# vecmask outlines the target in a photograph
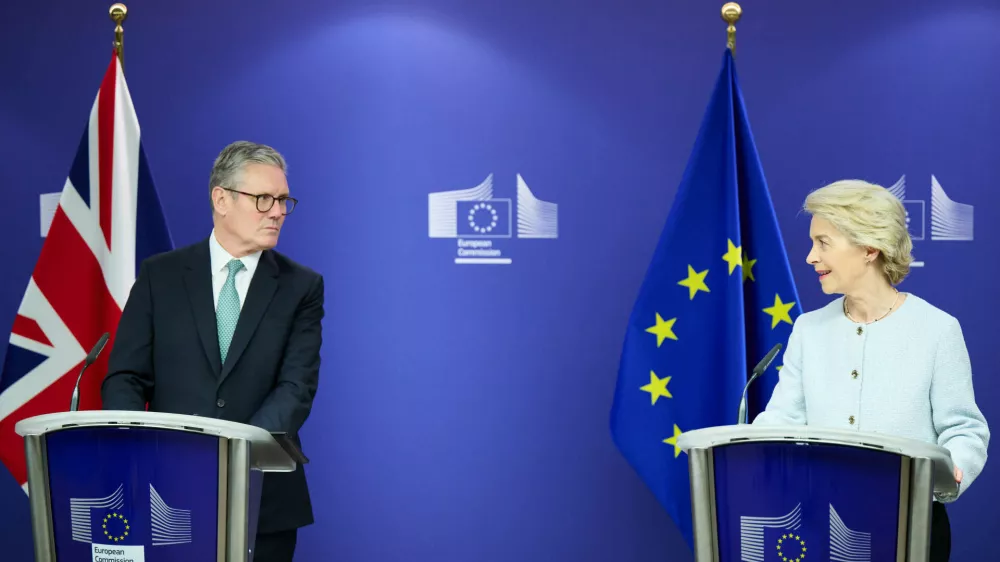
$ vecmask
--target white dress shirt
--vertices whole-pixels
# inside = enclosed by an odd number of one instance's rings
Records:
[[[228,276],[228,263],[235,258],[222,247],[217,240],[213,229],[209,241],[210,256],[214,302],[214,307],[218,306],[219,296]],[[259,251],[244,257],[240,258],[245,268],[236,273],[235,285],[239,298],[241,309],[245,300],[249,286],[262,253]]]

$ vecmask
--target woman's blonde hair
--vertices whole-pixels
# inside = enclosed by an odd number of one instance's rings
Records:
[[[884,187],[860,180],[841,180],[828,185],[814,191],[807,196],[804,205],[804,210],[811,215],[820,217],[830,222],[855,245],[879,250],[880,254],[877,262],[891,285],[896,285],[904,279],[909,272],[912,256],[912,241],[907,228],[906,213],[901,201]]]

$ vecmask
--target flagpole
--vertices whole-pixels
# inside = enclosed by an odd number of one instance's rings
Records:
[[[127,16],[127,7],[122,3],[115,3],[110,7],[109,12],[111,19],[115,22],[116,26],[114,31],[115,35],[113,46],[123,70],[124,70],[123,49],[123,29],[122,24]]]
[[[735,58],[735,41],[736,31],[735,24],[740,19],[742,12],[741,6],[735,2],[728,2],[721,9],[722,19],[728,23],[727,32],[727,47]]]

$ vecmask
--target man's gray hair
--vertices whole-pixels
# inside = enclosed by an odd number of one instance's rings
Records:
[[[270,146],[246,141],[237,141],[225,147],[216,158],[210,176],[210,202],[212,192],[216,186],[227,188],[236,189],[246,165],[252,163],[276,166],[287,174],[287,165],[283,156]],[[234,198],[237,193],[230,193]],[[214,212],[214,202],[212,206]]]

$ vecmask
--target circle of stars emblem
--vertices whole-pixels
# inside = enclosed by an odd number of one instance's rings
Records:
[[[798,535],[784,534],[777,542],[777,550],[779,558],[784,562],[801,562],[806,556],[806,542]],[[798,543],[799,549],[799,555],[796,557],[790,557],[788,553],[783,550]]]
[[[489,203],[478,203],[469,210],[468,219],[470,227],[478,233],[483,234],[491,231],[498,225],[498,213]],[[487,226],[479,226],[476,221],[476,213],[481,210],[490,212],[490,224]]]
[[[103,532],[108,539],[116,543],[125,540],[129,533],[130,529],[128,520],[121,514],[115,512],[104,516],[102,524]],[[111,533],[108,529],[109,522],[113,527],[117,527],[120,532]]]

